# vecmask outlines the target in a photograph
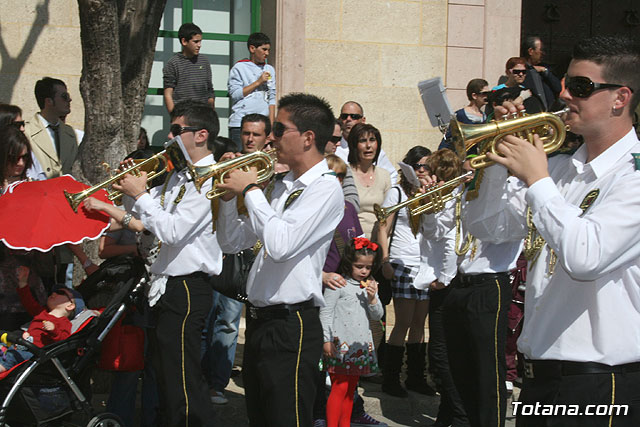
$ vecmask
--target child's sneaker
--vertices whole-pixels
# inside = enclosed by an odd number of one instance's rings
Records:
[[[351,418],[351,427],[366,427],[371,426],[388,427],[387,424],[376,420],[367,413],[364,413],[360,415]]]
[[[224,395],[224,393],[217,391],[213,391],[210,398],[212,403],[218,405],[223,405],[228,403],[230,401]]]

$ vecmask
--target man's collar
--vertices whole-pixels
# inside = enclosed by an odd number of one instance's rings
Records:
[[[343,135],[340,142],[340,146],[343,148],[347,149],[348,147],[348,143],[346,139],[345,139]]]
[[[288,189],[292,186],[299,187],[305,187],[311,184],[314,180],[318,178],[330,170],[326,161],[323,157],[323,159],[317,163],[296,179],[294,179],[293,171],[289,171],[284,177],[283,181]]]
[[[48,121],[44,117],[39,111],[38,113],[36,113],[37,116],[43,125],[44,128],[47,128],[50,124],[54,125],[58,125],[60,124],[60,120],[59,119],[54,123],[52,123]]]
[[[601,177],[612,167],[617,163],[621,161],[627,161],[623,159],[629,152],[633,146],[639,143],[635,130],[632,128],[628,133],[587,164],[592,169],[596,177]],[[587,155],[587,144],[583,143],[574,154],[572,157],[572,162],[578,173],[582,173],[587,165],[586,161]]]

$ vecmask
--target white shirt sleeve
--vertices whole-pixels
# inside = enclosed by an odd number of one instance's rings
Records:
[[[150,194],[144,194],[136,201],[133,207],[133,212],[139,215],[144,227],[154,233],[159,240],[168,245],[177,246],[183,245],[200,234],[205,227],[210,227],[211,204],[191,185],[187,184],[185,193],[181,201],[176,205],[174,211],[167,211],[163,209],[158,200],[154,199]]]
[[[237,210],[237,198],[235,197],[227,202],[220,200],[218,208],[218,217],[216,225],[216,235],[218,243],[224,253],[237,253],[245,249],[253,246],[256,242],[257,238],[246,216],[239,216]],[[255,190],[246,194],[261,193]]]
[[[640,186],[640,172],[620,176],[606,188],[602,188],[601,200],[589,208],[583,216],[582,209],[566,201],[560,193],[551,178],[545,178],[533,184],[525,197],[532,207],[533,221],[539,233],[556,253],[563,267],[574,279],[593,281],[639,258],[640,254],[640,216],[637,211],[640,206],[640,192],[633,190]]]
[[[527,229],[526,224],[526,211],[527,205],[524,198],[526,190],[525,184],[514,176],[509,176],[506,168],[501,165],[493,165],[483,170],[484,176],[476,185],[480,185],[478,198],[467,202],[463,213],[466,229],[474,236],[484,242],[497,244],[521,240],[525,237]]]
[[[344,199],[340,185],[336,180],[331,186],[329,180],[317,179],[310,186],[306,187],[293,206],[287,209],[279,216],[269,204],[263,193],[258,191],[248,192],[245,197],[245,204],[248,210],[251,228],[262,242],[269,256],[276,262],[286,261],[296,256],[318,242],[326,235],[333,234],[344,213]]]
[[[388,171],[390,175],[390,181],[392,186],[398,183],[398,173],[396,169],[391,162],[382,148],[377,161],[377,165],[384,169]]]

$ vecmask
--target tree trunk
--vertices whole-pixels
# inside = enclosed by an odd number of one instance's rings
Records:
[[[117,167],[127,154],[135,149],[154,56],[158,31],[166,0],[78,0],[80,20],[83,67],[80,83],[80,89],[85,109],[85,133],[72,172],[75,178],[89,184],[97,184],[110,177],[101,165],[104,161],[113,168]],[[84,244],[85,251],[95,263],[97,259],[97,243]],[[76,261],[75,272],[74,277],[81,277],[84,273]]]
[[[95,185],[109,177],[100,165],[105,162],[114,167],[130,152],[135,149],[147,90],[159,27],[166,0],[78,0],[80,18],[83,67],[80,83],[80,90],[85,106],[85,135],[72,171],[76,178]]]

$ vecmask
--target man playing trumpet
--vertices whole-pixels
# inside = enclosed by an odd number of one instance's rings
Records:
[[[570,107],[566,122],[574,132],[583,136],[584,143],[572,156],[560,155],[547,161],[540,139],[534,136],[534,145],[515,136],[506,136],[497,148],[504,157],[488,154],[490,159],[501,165],[488,168],[480,191],[482,199],[470,205],[469,216],[478,215],[470,230],[476,237],[491,240],[507,235],[526,235],[525,253],[529,254],[531,266],[527,281],[524,328],[517,345],[526,357],[524,385],[518,404],[513,406],[520,426],[580,426],[611,425],[636,426],[640,424],[640,335],[640,235],[636,232],[640,226],[640,192],[634,190],[640,185],[639,160],[640,144],[632,125],[633,113],[640,99],[640,47],[629,39],[601,36],[581,41],[575,47],[565,80],[565,89],[559,97]],[[504,194],[507,168],[527,186],[523,191]],[[545,416],[539,411],[530,416],[521,414],[526,405],[549,405]],[[598,405],[607,405],[599,416],[587,416]],[[501,113],[516,112],[512,104],[500,109]],[[530,213],[524,216],[519,213],[526,200]],[[571,413],[585,416],[562,416]]]
[[[290,172],[275,179],[263,193],[257,183],[257,171],[235,170],[229,173],[220,188],[227,191],[220,206],[217,224],[217,237],[223,251],[231,253],[253,246],[259,239],[263,245],[251,269],[247,284],[248,299],[252,306],[246,336],[243,370],[247,408],[251,425],[295,426],[313,424],[312,412],[319,357],[322,351],[323,337],[318,308],[323,305],[321,273],[334,232],[343,215],[344,197],[339,183],[323,156],[325,145],[331,136],[334,126],[333,114],[326,101],[308,94],[291,94],[280,99],[273,134],[279,162],[289,166]],[[239,216],[234,198],[243,194],[248,216]]]

